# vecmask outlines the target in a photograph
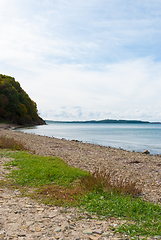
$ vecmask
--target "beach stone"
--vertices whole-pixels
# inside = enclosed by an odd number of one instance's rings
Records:
[[[89,235],[93,233],[94,232],[90,229],[87,229],[82,232],[85,234],[89,234]]]
[[[98,240],[99,238],[100,237],[93,236],[89,236],[89,239],[92,240]]]
[[[3,230],[1,231],[0,232],[0,238],[6,237],[5,236],[5,231]]]
[[[32,221],[26,221],[26,224],[24,224],[28,227],[34,224],[34,222]]]
[[[103,232],[102,235],[104,237],[109,237],[110,236],[110,232],[108,230],[107,232]]]
[[[69,224],[68,223],[64,223],[61,227],[61,231],[63,232],[67,230],[68,228],[69,230]]]
[[[101,230],[103,229],[94,229],[93,232],[94,233],[101,235],[103,231]]]
[[[54,213],[49,214],[49,216],[47,217],[51,218],[55,218],[57,215],[58,214],[54,212]]]
[[[147,150],[145,150],[141,153],[144,154],[149,154],[151,153]]]
[[[61,232],[61,228],[60,227],[56,227],[54,231],[57,232]]]

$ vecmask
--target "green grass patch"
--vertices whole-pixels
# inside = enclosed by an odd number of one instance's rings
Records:
[[[57,157],[49,157],[39,156],[27,153],[27,152],[20,151],[6,152],[6,151],[2,153],[7,157],[10,157],[14,159],[10,162],[5,164],[7,165],[5,166],[15,166],[19,169],[13,170],[12,170],[9,176],[10,177],[14,179],[14,181],[22,186],[26,185],[27,186],[37,186],[54,183],[57,184],[67,186],[77,179],[79,179],[83,176],[87,175],[88,173],[87,172],[77,168],[71,167],[67,164],[61,159]]]
[[[103,192],[97,193],[92,191],[82,198],[81,203],[87,211],[89,211],[101,216],[104,216],[104,218],[114,217],[118,218],[119,217],[127,219],[127,223],[122,225],[117,228],[117,231],[133,236],[141,235],[142,236],[146,236],[150,235],[153,236],[157,235],[161,235],[161,205],[157,204],[146,202],[141,199],[133,198],[132,196],[128,196],[124,194],[119,194],[116,192]]]

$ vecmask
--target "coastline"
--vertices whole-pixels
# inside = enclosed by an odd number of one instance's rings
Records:
[[[19,125],[11,124],[0,124],[0,136],[4,136],[16,139],[22,141],[24,145],[36,154],[40,155],[49,156],[57,156],[61,158],[65,161],[71,166],[80,168],[92,172],[96,167],[108,169],[112,171],[115,171],[118,176],[126,178],[137,181],[138,185],[143,185],[143,190],[142,199],[147,200],[153,202],[161,202],[161,155],[154,155],[144,154],[136,152],[131,152],[126,150],[103,146],[87,143],[78,142],[77,140],[69,140],[54,138],[32,134],[13,131],[10,131],[17,127],[21,127]]]

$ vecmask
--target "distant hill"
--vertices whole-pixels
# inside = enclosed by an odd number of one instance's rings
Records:
[[[161,124],[160,122],[151,122],[147,121],[135,120],[116,120],[110,119],[106,119],[104,120],[97,120],[81,121],[58,121],[46,120],[47,123],[53,122],[54,123],[99,123],[97,124],[102,123],[118,123],[125,124],[123,123],[136,124],[153,124],[151,123],[156,124]]]
[[[0,74],[0,122],[2,122],[6,121],[22,125],[39,125],[46,124],[44,120],[38,116],[37,106],[35,102],[31,100],[27,93],[23,90],[18,82],[12,77]]]

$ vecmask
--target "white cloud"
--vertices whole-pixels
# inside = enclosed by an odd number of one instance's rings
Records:
[[[75,106],[79,106],[82,112],[81,119],[89,119],[91,112],[93,117],[98,118],[98,111],[100,117],[105,118],[104,117],[108,118],[112,117],[117,118],[121,117],[136,118],[143,117],[143,111],[145,114],[145,118],[152,116],[157,120],[159,119],[160,103],[158,96],[160,97],[160,87],[155,88],[160,84],[161,77],[161,63],[156,66],[152,59],[140,59],[134,61],[107,65],[105,70],[100,72],[96,71],[86,71],[76,66],[72,66],[68,65],[55,68],[48,69],[36,77],[35,76],[35,81],[30,80],[31,84],[24,79],[24,88],[28,90],[35,99],[38,104],[42,116],[56,119],[56,116],[65,120],[65,116],[70,115],[70,120],[74,119],[78,119],[78,114],[76,113]],[[37,92],[37,83],[40,78],[40,83]],[[62,110],[62,106],[66,106],[66,109]],[[156,76],[154,76],[154,72],[158,72]],[[150,115],[146,114],[149,110]]]
[[[112,118],[140,118],[144,119],[160,120],[160,115],[161,109],[160,105],[161,77],[161,53],[160,48],[161,30],[161,6],[159,0],[134,1],[104,0],[75,1],[59,0],[54,1],[50,0],[42,0],[38,1],[34,0],[23,1],[19,0],[0,0],[0,30],[1,34],[0,43],[0,71],[1,73],[13,76],[19,81],[27,93],[37,102],[40,113],[45,118],[65,120],[69,119]],[[65,109],[61,108],[66,105]]]

